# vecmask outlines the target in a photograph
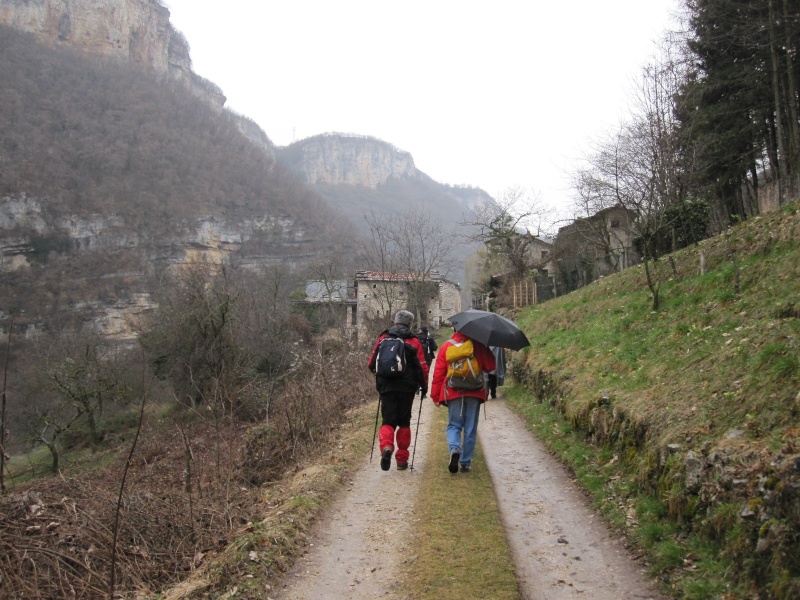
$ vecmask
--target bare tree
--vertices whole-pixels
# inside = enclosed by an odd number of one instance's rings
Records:
[[[124,408],[132,398],[132,388],[129,381],[128,360],[95,334],[70,332],[62,332],[57,338],[39,342],[38,351],[42,358],[35,380],[29,388],[28,396],[31,400],[33,417],[28,420],[29,436],[33,442],[44,444],[52,455],[52,471],[58,471],[60,459],[60,445],[65,434],[76,426],[85,426],[89,443],[94,446],[101,443],[105,434],[105,420],[109,415],[110,409]]]
[[[375,292],[376,299],[382,313],[382,319],[388,319],[399,306],[401,299],[400,292],[394,280],[401,268],[399,259],[392,244],[388,231],[393,224],[393,220],[385,216],[377,215],[373,212],[364,216],[369,228],[369,237],[366,242],[365,253],[370,269],[378,271],[382,276],[376,285]]]
[[[145,335],[145,345],[162,374],[169,377],[179,399],[187,405],[196,406],[204,404],[213,411],[225,412],[240,368],[244,359],[241,345],[236,340],[241,325],[237,309],[242,292],[227,267],[203,263],[192,263],[181,268],[178,274],[167,278],[163,289],[166,293],[159,298],[159,315],[156,320],[161,325]]]
[[[315,286],[313,291],[316,295],[312,302],[308,303],[303,306],[305,316],[310,320],[313,333],[320,333],[330,330],[337,330],[338,335],[345,337],[347,318],[345,301],[348,293],[348,278],[344,273],[351,273],[349,265],[346,266],[342,256],[338,254],[327,256],[321,256],[310,262],[304,269],[305,280]]]
[[[434,219],[429,210],[420,205],[392,217],[378,217],[374,213],[366,218],[370,229],[370,239],[366,254],[371,257],[373,266],[384,274],[377,296],[387,319],[398,308],[408,308],[415,313],[420,324],[424,322],[431,302],[437,298],[439,293],[439,280],[447,277],[453,269],[452,251],[455,244],[456,236],[449,226]],[[403,281],[406,286],[399,286]]]
[[[424,322],[424,317],[428,312],[429,303],[438,297],[438,282],[440,278],[446,278],[453,268],[452,252],[455,236],[448,226],[434,219],[425,207],[412,207],[409,211],[390,218],[377,216],[373,213],[366,217],[371,232],[366,255],[371,258],[373,267],[384,274],[376,294],[387,318],[398,308],[408,308],[415,312],[420,323]],[[406,291],[398,287],[398,282],[406,282]]]
[[[454,244],[454,235],[448,226],[434,220],[429,210],[420,206],[413,209],[386,232],[396,251],[401,268],[408,274],[409,284],[410,306],[417,316],[418,324],[423,324],[426,320],[430,304],[438,299],[439,279],[448,277],[453,267],[452,260],[452,252]]]
[[[676,133],[677,123],[673,116],[672,100],[680,80],[680,71],[676,61],[665,54],[660,63],[656,60],[644,69],[637,92],[635,108],[628,121],[622,124],[617,132],[596,143],[592,151],[586,158],[584,167],[578,170],[574,178],[574,186],[578,200],[577,206],[583,217],[593,217],[616,206],[635,215],[635,219],[632,223],[644,264],[654,309],[658,309],[660,281],[657,262],[658,256],[657,241],[668,224],[667,208],[682,201],[685,195],[680,147]],[[584,220],[583,236],[591,237],[598,247],[611,250],[620,241],[613,238],[613,229],[600,218]]]
[[[541,195],[521,186],[508,187],[496,203],[484,203],[474,208],[471,215],[459,223],[473,233],[469,234],[472,240],[482,242],[486,249],[486,265],[491,265],[492,269],[510,270],[515,280],[525,279],[533,269],[541,268],[546,261],[532,253],[531,249],[537,239],[545,234],[545,221],[549,214],[542,202]]]

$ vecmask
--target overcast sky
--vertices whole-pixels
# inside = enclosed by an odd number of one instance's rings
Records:
[[[496,198],[506,189],[519,184],[539,193],[548,205],[564,210],[570,203],[569,172],[590,142],[616,126],[627,112],[632,85],[668,27],[680,0],[423,0],[224,0],[163,0],[171,12],[171,22],[189,41],[194,71],[221,87],[228,99],[226,106],[255,120],[278,147],[324,132],[351,133],[379,138],[412,155],[417,167],[438,182],[480,187]]]

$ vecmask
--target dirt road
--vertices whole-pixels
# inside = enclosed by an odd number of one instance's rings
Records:
[[[397,585],[404,565],[415,558],[409,555],[413,501],[423,472],[433,404],[428,398],[423,403],[416,449],[410,448],[414,454],[413,470],[397,471],[393,460],[391,469],[385,473],[379,467],[380,454],[376,448],[371,464],[368,457],[347,488],[334,501],[316,527],[312,537],[314,541],[286,579],[284,587],[269,595],[276,600],[365,600],[398,598]],[[413,407],[411,429],[416,432],[419,406],[417,397]]]
[[[521,421],[500,401],[490,401],[486,419],[482,411],[479,438],[492,477],[515,562],[521,598],[528,600],[558,600],[578,598],[593,600],[662,599],[647,582],[640,567],[632,561],[621,543],[613,538],[598,517],[588,507],[585,499],[565,470],[525,428]],[[364,465],[333,503],[312,536],[313,541],[280,588],[271,591],[269,597],[278,600],[373,599],[400,598],[397,587],[403,570],[414,557],[409,551],[411,509],[399,499],[415,495],[422,474],[433,405],[428,399],[423,404],[414,471],[380,471],[377,454],[370,465],[367,458]],[[412,431],[416,426],[417,407],[415,403]]]
[[[577,598],[599,600],[662,599],[647,582],[642,569],[633,562],[620,540],[611,536],[607,528],[589,507],[584,494],[576,487],[567,471],[524,426],[521,420],[501,401],[487,404],[488,415],[479,426],[479,437],[492,479],[514,559],[521,597],[534,600],[557,600]]]

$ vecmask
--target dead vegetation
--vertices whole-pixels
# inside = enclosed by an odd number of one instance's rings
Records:
[[[321,452],[344,452],[345,444],[331,442],[360,417],[359,407],[374,394],[360,355],[343,353],[298,362],[298,369],[280,394],[273,396],[270,423],[204,422],[201,408],[194,412],[174,411],[165,417],[149,410],[137,449],[131,461],[127,484],[122,498],[116,560],[115,597],[148,597],[177,585],[199,571],[207,576],[197,588],[206,592],[251,572],[251,581],[262,581],[286,568],[292,555],[297,531],[289,535],[281,527],[295,528],[313,518],[316,494],[323,494],[337,477],[336,472],[299,476],[310,488],[287,489],[287,482]],[[0,497],[0,598],[100,598],[109,596],[112,532],[121,478],[129,446],[122,444],[118,457],[88,471],[63,473],[23,485],[13,485],[8,493]],[[346,459],[339,466],[347,469]]]

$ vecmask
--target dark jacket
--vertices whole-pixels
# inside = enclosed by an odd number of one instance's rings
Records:
[[[377,350],[381,340],[391,334],[403,339],[406,345],[406,361],[408,368],[403,377],[397,378],[387,378],[376,375],[376,388],[379,393],[407,391],[414,394],[420,388],[427,393],[428,385],[428,376],[429,370],[426,361],[422,344],[409,328],[400,324],[395,324],[379,336],[373,347],[368,364],[371,371],[375,374],[375,365]]]
[[[438,346],[433,336],[426,332],[422,332],[417,335],[422,344],[426,362],[429,368],[435,357],[435,353],[438,348]]]

